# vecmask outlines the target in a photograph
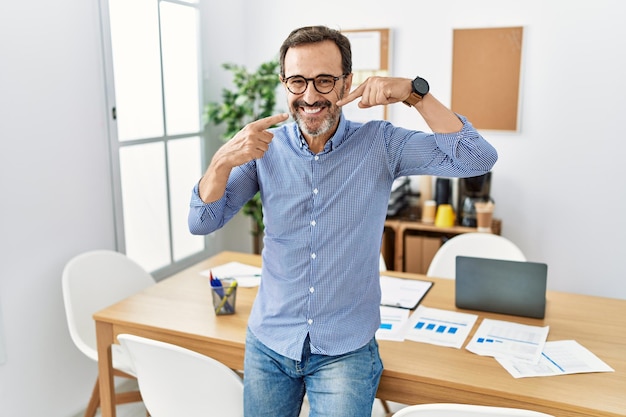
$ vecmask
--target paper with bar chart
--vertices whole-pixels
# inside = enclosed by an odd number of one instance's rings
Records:
[[[381,323],[375,335],[376,339],[380,340],[403,341],[405,338],[405,326],[408,320],[410,310],[402,308],[384,306],[380,306]]]
[[[426,307],[421,304],[411,316],[409,320],[409,325],[406,332],[405,338],[409,340],[460,349],[470,332],[478,316],[473,314],[463,313]]]
[[[478,355],[498,357],[529,362],[534,364],[538,363],[546,341],[549,330],[549,326],[540,327],[505,321],[487,319],[483,319],[476,332],[466,347],[466,349]]]

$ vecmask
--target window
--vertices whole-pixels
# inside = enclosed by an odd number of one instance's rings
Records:
[[[198,258],[206,249],[206,238],[189,234],[187,226],[187,214],[191,188],[201,175],[203,146],[202,133],[201,61],[200,56],[199,14],[197,1],[161,0],[102,0],[103,34],[105,41],[105,64],[107,76],[107,99],[110,109],[109,126],[118,248],[157,277],[163,277]]]

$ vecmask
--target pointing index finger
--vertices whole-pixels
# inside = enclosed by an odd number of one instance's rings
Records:
[[[336,103],[339,106],[343,106],[349,103],[362,96],[363,92],[365,88],[365,83],[363,83],[345,97],[340,100]]]
[[[274,115],[270,116],[254,121],[248,125],[256,130],[265,130],[271,127],[288,119],[289,116],[288,113],[281,113]]]

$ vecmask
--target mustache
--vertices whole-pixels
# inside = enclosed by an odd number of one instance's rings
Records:
[[[317,101],[311,104],[308,103],[303,100],[296,100],[293,104],[297,107],[321,107],[325,106],[327,107],[331,107],[331,102],[327,100],[321,101]]]

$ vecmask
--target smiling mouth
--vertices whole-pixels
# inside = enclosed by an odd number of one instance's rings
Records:
[[[323,107],[301,107],[301,108],[305,114],[309,114],[311,115],[316,114],[322,111],[323,109]]]
[[[295,103],[300,110],[305,114],[314,116],[322,112],[326,108],[330,108],[330,102],[325,102],[319,101],[312,104],[309,104],[303,101]]]

